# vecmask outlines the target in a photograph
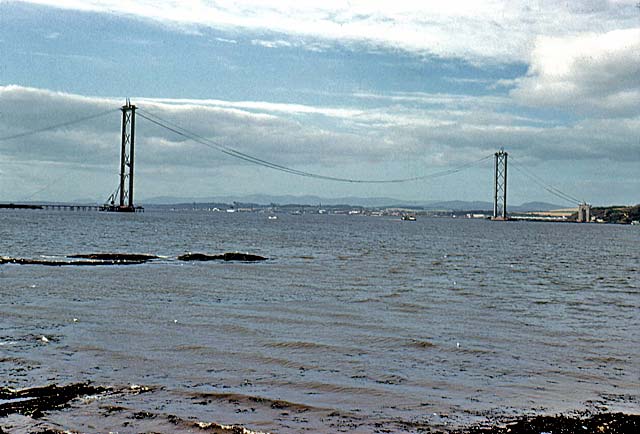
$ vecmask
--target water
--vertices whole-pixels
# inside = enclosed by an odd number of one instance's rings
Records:
[[[0,216],[0,255],[56,259],[67,254],[101,252],[153,253],[164,258],[144,265],[90,267],[0,266],[0,385],[19,387],[89,381],[121,391],[132,384],[153,387],[147,393],[115,393],[95,402],[84,402],[78,411],[51,412],[45,419],[67,429],[106,431],[134,426],[165,431],[163,415],[176,415],[179,419],[243,425],[251,429],[280,432],[336,432],[413,431],[424,426],[459,426],[505,415],[600,410],[640,412],[640,232],[638,227],[420,218],[417,222],[402,222],[394,218],[326,215],[281,216],[271,221],[264,214],[150,211],[134,215],[89,212],[1,211]],[[182,263],[174,258],[187,251],[211,253],[245,251],[271,258],[263,263]],[[136,423],[132,413],[147,411],[155,416]],[[30,422],[10,420],[15,427]]]

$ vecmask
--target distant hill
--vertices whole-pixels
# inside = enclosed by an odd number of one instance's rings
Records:
[[[447,201],[445,202],[436,202],[425,205],[425,209],[430,210],[438,210],[465,211],[469,210],[482,211],[493,211],[493,203],[484,201]],[[520,205],[514,205],[508,204],[508,210],[511,212],[523,212],[544,211],[548,211],[562,208],[562,206],[555,204],[540,202],[530,202]]]
[[[283,195],[248,195],[244,196],[226,196],[208,197],[190,198],[165,196],[148,198],[140,201],[146,204],[162,204],[195,203],[222,203],[231,204],[235,202],[244,203],[249,203],[262,205],[277,204],[281,205],[288,204],[307,205],[311,206],[326,205],[348,205],[368,207],[384,207],[396,204],[401,204],[411,206],[421,206],[425,203],[414,201],[406,201],[390,198],[381,197],[371,198],[350,197],[334,198],[322,198],[318,196],[308,195],[303,196]]]
[[[311,195],[300,196],[286,195],[248,195],[246,196],[227,196],[191,198],[165,196],[148,198],[140,201],[141,205],[159,205],[178,204],[182,205],[195,203],[202,204],[232,204],[236,202],[247,204],[255,204],[264,205],[275,204],[282,205],[291,204],[311,206],[317,206],[322,205],[329,206],[346,205],[368,207],[382,207],[413,208],[429,210],[439,210],[462,211],[474,210],[479,211],[493,211],[493,203],[484,201],[414,201],[397,199],[385,197],[363,198],[359,197],[325,198]],[[509,205],[509,211],[516,212],[546,211],[563,208],[561,205],[539,202],[530,202],[517,206]]]
[[[591,215],[597,219],[609,223],[629,224],[633,221],[640,221],[640,204],[633,206],[624,206],[602,207],[593,207],[591,210]]]
[[[475,210],[473,211],[489,211],[493,209],[493,204],[489,202],[479,201],[445,201],[443,202],[434,202],[426,204],[424,209],[428,210],[459,211]]]
[[[508,205],[508,208],[513,211],[522,212],[544,211],[548,211],[566,208],[571,208],[572,206],[560,205],[543,202],[527,202],[518,206],[512,207]],[[576,203],[573,207],[577,207]]]

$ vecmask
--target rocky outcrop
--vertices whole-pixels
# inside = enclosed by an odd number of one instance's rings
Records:
[[[526,416],[514,421],[488,426],[475,427],[449,432],[453,434],[528,434],[551,433],[590,433],[613,434],[627,434],[638,433],[640,428],[640,415],[617,413],[603,413],[584,418],[563,415],[549,416]]]
[[[80,254],[68,255],[69,260],[20,258],[0,256],[0,264],[36,265],[53,266],[88,266],[111,265],[128,265],[143,264],[155,259],[160,259],[157,255],[145,254],[110,253],[94,253],[90,254]],[[200,253],[189,253],[178,256],[176,259],[182,261],[227,261],[254,262],[267,260],[268,258],[247,253],[232,252],[216,255],[211,255]]]
[[[268,258],[256,255],[246,253],[234,252],[231,252],[218,255],[209,255],[201,253],[189,253],[178,256],[177,259],[181,261],[211,261],[215,260],[230,261],[253,262],[258,261],[263,261],[268,259]]]
[[[154,259],[158,259],[158,256],[147,254],[114,253],[93,253],[89,254],[77,254],[66,256],[69,258],[86,259],[106,261],[146,261]]]
[[[0,257],[0,264],[36,265],[53,266],[89,266],[112,265],[129,265],[142,264],[148,261],[144,260],[85,260],[73,261],[51,260],[5,257]]]
[[[93,395],[99,394],[109,390],[102,387],[96,387],[92,386],[87,383],[78,383],[65,386],[52,385],[19,390],[15,390],[7,388],[0,388],[0,418],[15,413],[37,417],[41,416],[43,412],[64,406],[68,402],[80,396]]]

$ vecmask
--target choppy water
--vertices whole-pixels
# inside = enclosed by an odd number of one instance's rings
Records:
[[[274,221],[261,214],[151,211],[135,215],[87,212],[1,211],[0,216],[0,255],[33,258],[97,252],[153,253],[168,258],[142,265],[93,267],[0,266],[0,386],[23,387],[84,381],[115,387],[137,384],[155,387],[151,393],[105,398],[93,410],[116,404],[125,410],[177,415],[185,420],[212,421],[277,432],[411,430],[421,426],[454,426],[501,415],[528,413],[553,413],[596,408],[640,413],[640,229],[630,226],[500,222],[422,218],[415,222],[362,216],[282,215]],[[68,411],[46,416],[67,429],[88,430],[126,430],[128,417],[115,415],[101,421],[94,413]],[[181,263],[172,258],[187,251],[211,253],[246,251],[271,258],[263,263]]]

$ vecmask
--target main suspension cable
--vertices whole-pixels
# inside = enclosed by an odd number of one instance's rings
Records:
[[[534,174],[526,168],[517,162],[513,162],[514,165],[519,171],[545,190],[555,196],[569,203],[576,204],[584,202],[569,194],[564,192],[553,186],[547,183],[538,176]]]
[[[138,115],[148,121],[173,133],[190,140],[238,159],[275,170],[300,176],[318,179],[351,183],[376,184],[403,183],[435,178],[457,173],[470,167],[487,160],[494,155],[488,155],[477,160],[449,169],[421,176],[397,179],[382,180],[346,178],[322,175],[295,169],[265,160],[242,152],[224,145],[216,141],[201,136],[145,110],[138,109]]]

